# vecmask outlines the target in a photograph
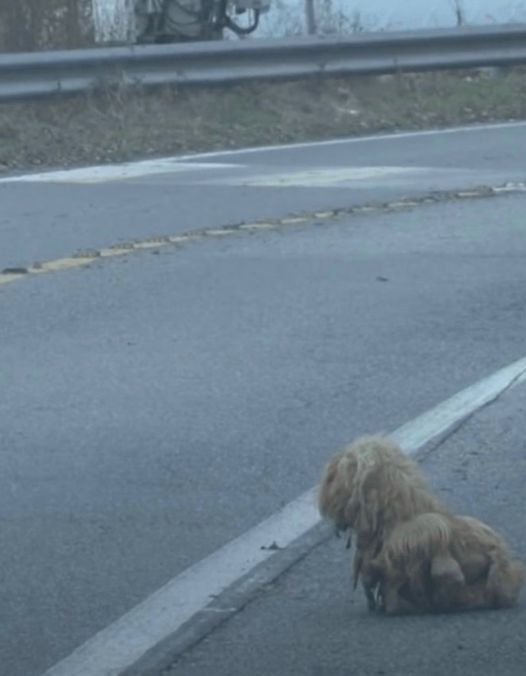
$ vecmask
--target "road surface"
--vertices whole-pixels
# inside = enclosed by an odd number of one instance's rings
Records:
[[[525,356],[526,237],[523,151],[526,124],[223,154],[151,165],[27,177],[0,182],[0,268],[12,270],[0,276],[1,449],[2,583],[0,662],[8,676],[39,676],[178,575],[261,522],[315,484],[328,454],[361,433],[393,430],[481,378]],[[252,673],[346,673],[348,663],[386,670],[387,645],[398,670],[409,665],[402,626],[419,627],[412,640],[420,660],[435,654],[421,637],[428,631],[444,637],[469,624],[466,641],[520,631],[521,610],[465,620],[405,620],[394,630],[347,602],[345,554],[332,544],[317,548],[266,596],[174,665],[174,674],[210,673],[212,659],[215,671],[243,674],[242,664],[260,664]],[[482,453],[474,481],[461,481],[452,469],[461,456],[456,446],[440,448],[426,459],[432,479],[458,502],[503,527],[520,552],[525,534],[520,509],[525,438],[519,386],[509,393],[511,414],[496,419],[491,429],[501,462],[494,464],[492,453]],[[109,257],[95,256],[84,266],[67,270],[58,265],[75,253],[206,229],[209,234]],[[521,644],[510,639],[509,674],[519,673]],[[346,622],[365,647],[363,653],[344,641]],[[269,228],[217,230],[225,225],[264,221]],[[325,647],[314,660],[309,650],[318,629]],[[487,648],[473,664],[499,666],[487,656],[501,654]],[[33,265],[56,260],[49,274],[37,274]],[[261,629],[283,629],[281,643]],[[298,644],[294,665],[283,653]],[[498,500],[493,485],[509,486]],[[283,603],[295,594],[306,603]],[[466,453],[477,450],[469,438]]]

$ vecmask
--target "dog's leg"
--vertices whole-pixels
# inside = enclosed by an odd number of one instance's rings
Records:
[[[517,560],[509,560],[499,556],[490,567],[487,580],[487,587],[488,595],[492,601],[492,606],[496,608],[504,608],[513,606],[517,601],[521,588],[524,584],[525,572],[523,564]]]
[[[357,552],[358,563],[355,558],[355,583],[360,576],[366,598],[369,611],[374,611],[379,608],[378,599],[381,580],[381,569],[372,557],[370,550]]]
[[[376,603],[374,589],[376,586],[376,581],[371,578],[364,569],[364,556],[361,551],[357,550],[354,557],[353,564],[353,589],[356,589],[359,580],[361,579],[362,586],[365,594],[369,610],[374,611],[376,608]]]
[[[362,578],[362,584],[366,598],[369,611],[375,611],[377,608],[376,591],[377,585],[376,583],[372,584],[370,580]]]
[[[430,570],[430,584],[431,610],[444,612],[454,609],[460,604],[466,587],[466,583],[464,575],[458,562],[448,553],[435,556],[432,560]]]
[[[353,572],[352,577],[353,585],[353,589],[357,588],[358,581],[360,577],[363,564],[363,555],[361,551],[357,549],[354,556],[353,563]]]
[[[442,555],[437,555],[432,559],[430,572],[431,576],[434,580],[441,580],[445,579],[462,584],[466,582],[460,566],[456,560],[450,554],[444,554]]]
[[[418,608],[399,593],[399,585],[388,582],[382,587],[383,607],[386,615],[403,615],[418,612]]]

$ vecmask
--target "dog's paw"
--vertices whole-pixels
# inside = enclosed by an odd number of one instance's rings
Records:
[[[385,612],[385,604],[384,591],[382,587],[383,586],[379,586],[376,592],[376,609],[382,612]]]
[[[465,579],[463,573],[459,564],[453,557],[447,554],[436,556],[432,559],[431,566],[431,576],[434,581],[440,580],[443,581],[447,581],[453,584],[465,584]]]

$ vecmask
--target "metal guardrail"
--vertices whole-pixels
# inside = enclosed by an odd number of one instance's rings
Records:
[[[526,63],[526,24],[503,26],[372,33],[338,37],[212,42],[171,45],[122,47],[16,54],[0,54],[0,101],[83,92],[104,84],[119,82],[149,86],[163,84],[182,85],[219,84],[258,80],[272,80],[321,75],[372,74],[490,66],[503,66]]]

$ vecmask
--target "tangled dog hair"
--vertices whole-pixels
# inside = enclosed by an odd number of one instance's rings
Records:
[[[330,460],[323,474],[319,494],[319,507],[321,515],[333,521],[338,532],[350,530],[356,537],[353,577],[354,588],[361,580],[370,610],[379,609],[388,614],[439,612],[508,607],[516,604],[524,579],[524,565],[512,557],[503,539],[487,525],[474,518],[452,514],[429,489],[415,462],[408,458],[394,442],[381,437],[363,437]]]

